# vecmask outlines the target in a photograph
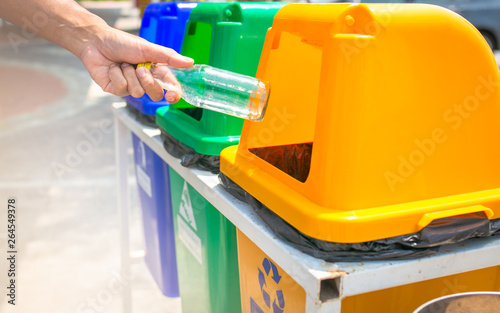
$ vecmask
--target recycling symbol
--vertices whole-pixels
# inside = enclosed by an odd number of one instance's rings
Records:
[[[258,267],[258,277],[260,288],[264,301],[264,302],[269,309],[272,309],[272,313],[284,313],[285,304],[283,292],[281,289],[277,289],[273,292],[271,292],[271,286],[267,283],[273,281],[279,286],[282,276],[280,276],[277,268],[275,264],[267,258],[264,258],[262,265],[263,271]],[[260,308],[255,308],[256,303],[251,299],[253,303],[251,305],[257,310],[251,310],[257,312],[265,312]]]
[[[182,216],[189,225],[191,225],[194,230],[197,231],[197,227],[192,206],[186,181],[184,181],[184,183],[179,210],[180,215]]]

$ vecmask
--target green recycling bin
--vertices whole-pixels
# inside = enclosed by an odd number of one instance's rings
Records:
[[[201,3],[191,11],[186,27],[181,53],[194,59],[197,64],[207,64],[211,66],[246,75],[255,76],[260,58],[267,30],[271,27],[274,16],[285,3],[248,3],[240,2],[238,3]],[[178,103],[157,110],[156,122],[161,129],[197,153],[205,155],[218,156],[224,148],[238,144],[243,124],[243,119],[216,112],[193,107],[182,100]]]
[[[241,307],[235,226],[179,175],[170,167],[170,185],[171,189],[180,293],[183,313],[241,313]],[[285,3],[201,3],[192,10],[187,24],[181,53],[192,58],[199,64],[205,64],[246,75],[255,76],[267,30],[272,24],[274,16]],[[238,118],[211,111],[195,108],[181,100],[178,104],[157,109],[156,122],[162,131],[199,155],[218,157],[223,149],[239,142],[243,120]]]
[[[175,238],[176,242],[176,254],[178,265],[179,288],[183,313],[205,312],[209,313],[224,312],[236,313],[241,312],[241,307],[239,277],[237,255],[236,227],[228,220],[213,206],[178,174],[170,167],[170,177],[172,196]]]

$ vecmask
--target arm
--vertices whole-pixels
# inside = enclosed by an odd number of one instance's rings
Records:
[[[36,28],[38,35],[68,50],[80,59],[85,66],[94,81],[105,91],[120,96],[132,95],[139,98],[146,92],[152,99],[157,101],[163,99],[163,91],[151,74],[144,68],[135,69],[130,65],[148,61],[155,63],[166,63],[176,67],[187,67],[193,64],[193,60],[182,56],[171,49],[150,43],[138,37],[113,28],[107,25],[104,20],[86,10],[73,0],[0,0],[0,17],[12,23],[22,27],[29,25]],[[179,96],[175,92],[169,91],[165,96],[168,101],[173,103],[179,100]]]

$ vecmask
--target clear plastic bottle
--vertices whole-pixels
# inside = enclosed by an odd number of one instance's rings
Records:
[[[263,119],[270,92],[270,87],[269,83],[252,77],[239,74],[205,65],[198,64],[188,68],[175,68],[160,64],[152,66],[151,71],[155,77],[164,77],[168,79],[156,79],[165,90],[171,90],[176,92],[188,103],[195,106],[254,121],[260,121]],[[167,81],[172,79],[169,73],[165,73],[165,66],[173,74],[179,83],[180,87]],[[155,76],[155,71],[164,72]]]

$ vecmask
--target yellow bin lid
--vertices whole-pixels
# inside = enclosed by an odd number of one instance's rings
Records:
[[[478,31],[462,17],[444,8],[423,4],[290,4],[279,10],[267,35],[256,77],[271,82],[271,94],[264,120],[258,123],[245,121],[239,146],[228,147],[221,153],[221,171],[293,226],[308,236],[332,242],[351,243],[369,241],[417,232],[436,219],[482,211],[489,219],[500,218],[500,122],[499,71],[492,52]]]

